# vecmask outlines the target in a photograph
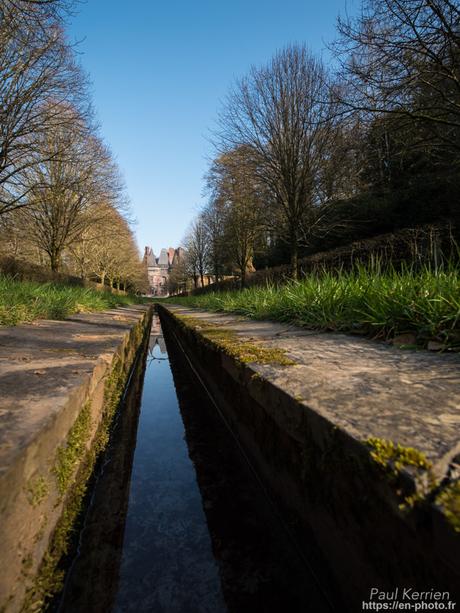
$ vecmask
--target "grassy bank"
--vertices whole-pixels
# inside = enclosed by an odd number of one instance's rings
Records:
[[[460,278],[458,269],[451,267],[437,272],[427,269],[420,271],[411,270],[382,272],[377,269],[372,271],[361,267],[351,272],[343,272],[339,274],[324,273],[278,287],[273,286],[250,288],[240,291],[216,293],[180,298],[170,298],[169,301],[215,311],[233,312],[257,319],[267,319],[292,323],[309,328],[362,334],[387,339],[406,333],[414,333],[414,342],[423,346],[430,340],[436,340],[451,346],[460,345]]]
[[[0,325],[15,325],[22,322],[29,322],[38,318],[62,319],[74,313],[79,312],[103,310],[125,304],[130,304],[137,300],[132,296],[120,296],[88,288],[50,283],[40,283],[20,281],[16,281],[8,277],[0,276]]]

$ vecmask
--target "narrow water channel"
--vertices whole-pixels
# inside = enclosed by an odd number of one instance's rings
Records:
[[[79,539],[78,550],[67,574],[64,590],[57,607],[59,612],[150,612],[154,613],[197,612],[304,612],[319,613],[331,611],[327,596],[316,580],[313,569],[299,555],[233,438],[172,338],[164,339],[159,320],[154,318],[144,378],[135,379],[114,428],[107,454],[94,486]]]

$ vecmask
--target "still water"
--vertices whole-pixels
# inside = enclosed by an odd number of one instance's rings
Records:
[[[320,613],[332,610],[324,591],[320,588],[309,565],[300,557],[266,498],[257,480],[172,337],[164,339],[159,320],[154,318],[144,376],[134,378],[114,428],[106,457],[95,482],[79,539],[78,550],[67,574],[65,588],[57,608],[61,612],[150,612],[154,613],[197,612],[305,612]]]

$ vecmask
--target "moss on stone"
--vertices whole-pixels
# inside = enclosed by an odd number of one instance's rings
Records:
[[[75,476],[69,472],[71,466],[76,467],[72,462],[72,454],[65,456],[60,453],[58,466],[62,468],[62,472],[56,472],[57,481],[61,488],[67,487],[69,490],[66,497],[62,514],[53,532],[50,545],[42,561],[38,572],[32,585],[27,591],[22,611],[38,612],[45,609],[48,599],[62,588],[64,573],[58,566],[62,556],[67,553],[76,519],[81,510],[83,499],[86,492],[87,482],[92,472],[96,458],[93,449],[85,451],[86,447],[82,449],[83,457],[79,458],[80,467]],[[81,431],[80,425],[73,432],[71,428],[73,444],[76,440],[75,432]],[[64,491],[59,490],[62,496]],[[76,445],[71,445],[74,450]]]
[[[455,482],[448,484],[436,498],[436,502],[441,508],[445,516],[456,532],[460,532],[460,480],[455,481]]]
[[[52,472],[55,476],[57,488],[61,498],[65,496],[65,504],[63,512],[55,527],[49,548],[42,561],[37,575],[33,584],[27,591],[22,611],[40,611],[44,608],[48,598],[62,588],[63,572],[57,568],[61,558],[67,551],[74,523],[79,512],[86,488],[86,482],[90,475],[94,464],[93,453],[87,449],[88,442],[91,432],[91,404],[88,400],[82,408],[69,432],[65,443],[58,448],[54,465]],[[39,532],[43,532],[44,524]]]
[[[256,343],[250,342],[241,338],[232,330],[230,330],[214,322],[212,324],[187,315],[175,315],[185,326],[193,328],[200,331],[203,337],[208,340],[241,363],[251,363],[287,365],[294,365],[296,362],[289,358],[283,349],[275,348]]]
[[[427,503],[429,494],[437,487],[437,482],[432,469],[432,464],[423,453],[416,449],[411,447],[406,447],[389,440],[372,437],[366,441],[371,450],[370,455],[373,460],[385,473],[389,478],[392,483],[398,483],[401,471],[405,469],[413,473],[416,489],[413,493],[404,495],[404,488],[400,487],[397,488],[397,494],[403,497],[399,505],[400,511],[407,511],[418,505]]]
[[[110,425],[123,393],[128,373],[128,369],[119,355],[116,355],[113,360],[111,371],[105,383],[104,398],[104,405],[99,432],[93,447],[97,455],[106,447],[110,434]]]
[[[66,443],[58,448],[53,472],[56,478],[58,490],[61,496],[65,494],[74,476],[75,470],[80,461],[86,448],[91,431],[91,404],[88,400],[81,410],[69,432],[67,438]]]
[[[51,539],[51,543],[43,559],[33,585],[27,592],[22,611],[43,611],[51,597],[63,588],[64,570],[59,568],[60,560],[68,551],[75,527],[76,521],[82,509],[83,502],[87,489],[88,481],[93,471],[97,456],[94,445],[85,454],[75,479],[66,498],[63,512],[57,523]],[[94,443],[104,434],[103,429],[99,427]]]
[[[174,313],[173,316],[184,324],[189,325],[193,327],[211,327],[216,324],[212,324],[201,319],[190,315],[185,315]]]
[[[26,488],[26,493],[28,501],[34,508],[38,506],[46,497],[49,491],[49,485],[44,476],[32,477],[27,483]]]
[[[373,460],[382,468],[397,476],[403,468],[411,466],[423,471],[427,471],[432,468],[432,464],[423,453],[416,449],[411,447],[405,447],[399,444],[389,440],[371,437],[366,441],[371,450],[370,454]]]
[[[205,338],[211,341],[241,363],[249,363],[253,362],[263,364],[293,365],[295,362],[288,358],[284,350],[265,346],[240,339],[235,332],[224,328],[218,328],[205,328],[202,333]]]
[[[62,588],[63,580],[63,572],[56,570],[54,561],[50,553],[46,552],[42,561],[39,573],[36,577],[32,587],[27,590],[25,599],[21,609],[21,613],[37,613],[45,610],[46,604],[48,599]]]

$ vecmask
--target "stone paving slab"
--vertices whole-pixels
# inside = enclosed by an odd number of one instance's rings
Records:
[[[12,327],[0,327],[0,477],[22,451],[56,416],[72,395],[79,394],[83,384],[89,383],[95,369],[98,365],[106,367],[111,361],[114,353],[133,326],[144,314],[146,307],[134,305],[110,311],[77,315],[63,321],[39,320],[33,323]]]
[[[296,365],[250,364],[252,368],[280,388],[357,439],[363,441],[373,437],[391,440],[404,446],[413,447],[424,453],[434,464],[434,471],[440,476],[444,475],[452,458],[460,453],[460,355],[398,349],[381,342],[333,333],[320,333],[274,322],[250,320],[242,317],[208,312],[168,304],[167,308],[176,315],[192,317],[196,320],[221,326],[232,331],[242,339],[285,350],[288,357],[295,361]]]

